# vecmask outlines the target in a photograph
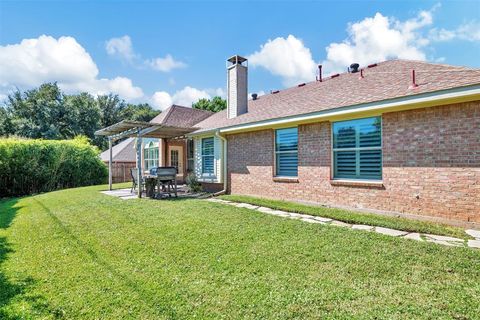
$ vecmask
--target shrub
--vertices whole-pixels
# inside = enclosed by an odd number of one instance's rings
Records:
[[[17,138],[0,138],[0,197],[24,195],[67,188],[105,183],[108,176],[107,168],[98,156],[99,149],[91,145],[86,137],[79,137],[72,140],[33,140]]]
[[[200,183],[199,183],[195,174],[191,173],[186,177],[186,182],[188,189],[189,192],[198,192],[202,191],[202,187]]]

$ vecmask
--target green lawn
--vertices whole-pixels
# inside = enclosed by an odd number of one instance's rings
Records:
[[[480,312],[480,250],[442,246],[370,233],[276,217],[251,210],[198,200],[157,201],[145,199],[123,200],[100,194],[101,187],[88,187],[0,201],[0,319],[46,318],[129,319],[189,319],[193,318],[252,319],[375,319],[477,319]]]
[[[469,235],[465,233],[464,229],[441,224],[423,221],[376,214],[357,212],[342,209],[307,205],[286,201],[276,200],[238,195],[224,195],[219,198],[236,202],[240,202],[272,208],[278,210],[283,210],[289,212],[294,212],[335,219],[341,221],[354,224],[362,224],[385,227],[412,232],[440,235],[452,236],[465,239],[472,239]]]

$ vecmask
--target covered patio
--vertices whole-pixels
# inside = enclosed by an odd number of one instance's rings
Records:
[[[188,128],[176,126],[171,126],[160,124],[138,121],[124,120],[95,132],[95,135],[107,137],[109,142],[109,190],[112,191],[112,151],[113,143],[118,140],[129,137],[132,137],[136,139],[135,147],[136,151],[137,181],[142,181],[143,176],[142,163],[142,138],[150,138],[167,139],[180,138],[197,129],[192,127]],[[138,198],[142,198],[142,185],[140,182],[136,190],[136,194]]]

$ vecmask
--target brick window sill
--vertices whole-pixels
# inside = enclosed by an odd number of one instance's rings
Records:
[[[273,177],[273,181],[276,182],[293,183],[297,183],[299,182],[298,177]]]
[[[383,188],[384,186],[383,181],[377,180],[379,181],[361,180],[351,180],[338,179],[334,180],[330,180],[330,184],[336,186],[342,186],[363,187],[370,187]]]

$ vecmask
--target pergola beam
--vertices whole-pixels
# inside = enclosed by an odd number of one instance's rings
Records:
[[[137,179],[138,183],[137,188],[137,194],[138,198],[141,198],[142,190],[142,163],[141,159],[142,139],[140,133],[140,129],[138,129],[136,145],[137,161]]]
[[[112,162],[113,158],[112,145],[112,139],[113,138],[109,137],[109,172],[109,190],[112,190]]]

